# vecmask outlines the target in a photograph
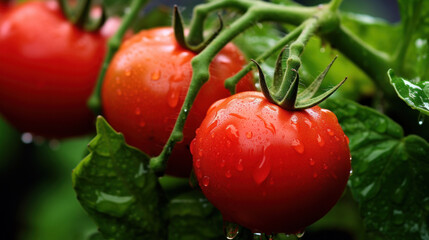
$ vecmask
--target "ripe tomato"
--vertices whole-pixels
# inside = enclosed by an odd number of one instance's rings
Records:
[[[267,101],[260,92],[244,92],[219,101],[212,105],[201,125],[191,146],[194,162],[194,168],[200,185],[204,194],[221,212],[225,220],[235,222],[256,232],[297,233],[326,214],[337,201],[343,192],[350,173],[350,153],[347,139],[333,113],[317,106],[300,111],[287,111]]]
[[[102,87],[102,103],[105,116],[111,125],[117,130],[123,133],[127,142],[132,145],[139,148],[150,155],[156,155],[160,153],[172,130],[189,87],[192,74],[191,61],[195,54],[179,46],[175,40],[172,28],[168,27],[142,31],[124,43],[116,54],[109,67]],[[175,176],[188,177],[192,168],[192,157],[189,151],[189,145],[209,106],[215,101],[230,95],[223,85],[225,79],[232,76],[240,70],[245,61],[240,51],[233,44],[228,44],[214,59],[210,66],[210,79],[202,88],[191,110],[184,128],[184,141],[176,145],[168,164],[167,173]],[[255,89],[251,76],[247,75],[237,86],[237,90],[241,91]]]
[[[48,137],[64,137],[82,134],[92,129],[94,116],[86,106],[86,102],[92,91],[105,53],[106,36],[98,32],[92,33],[82,31],[70,23],[63,17],[57,3],[52,1],[44,2],[35,1],[22,4],[12,9],[0,19],[0,113],[12,124],[20,130]]]

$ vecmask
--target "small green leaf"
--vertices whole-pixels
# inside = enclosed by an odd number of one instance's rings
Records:
[[[77,194],[78,199],[83,207],[96,222],[103,237],[108,240],[113,239],[163,239],[164,229],[161,209],[163,209],[163,195],[157,178],[152,170],[148,168],[149,157],[133,147],[126,145],[123,135],[114,131],[102,117],[97,118],[97,136],[89,143],[88,148],[90,152],[73,171],[73,186]]]
[[[171,220],[168,228],[169,236],[168,240],[198,240],[203,239],[212,240],[217,239],[221,240],[225,239],[222,228],[223,222],[221,214],[204,196],[200,191],[194,191],[182,194],[172,199],[171,200],[168,206],[168,218]]]
[[[401,77],[395,75],[392,69],[388,70],[388,75],[391,83],[395,89],[399,97],[407,103],[410,107],[419,111],[424,114],[429,115],[429,81],[425,81],[417,83],[412,83],[412,82]]]
[[[330,109],[336,114],[341,125],[346,134],[350,139],[350,148],[352,156],[352,165],[353,173],[348,183],[354,197],[358,202],[366,225],[367,232],[372,236],[378,236],[388,240],[419,239],[428,239],[429,195],[429,144],[423,139],[414,135],[404,137],[402,127],[392,120],[370,108],[362,106],[349,100],[327,100],[324,105]]]

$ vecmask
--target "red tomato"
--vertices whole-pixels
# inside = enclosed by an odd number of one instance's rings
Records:
[[[110,124],[117,130],[123,133],[127,142],[132,145],[139,148],[150,155],[156,155],[160,153],[172,130],[191,81],[192,71],[190,61],[196,54],[179,46],[175,40],[172,28],[167,27],[142,31],[124,43],[116,54],[109,67],[102,87],[102,101],[104,113]],[[210,66],[210,79],[202,88],[191,110],[184,128],[184,141],[176,145],[168,164],[167,173],[175,176],[188,177],[192,168],[192,157],[189,151],[189,145],[209,106],[217,100],[230,95],[223,85],[225,79],[232,76],[240,70],[245,61],[240,51],[233,44],[228,44],[214,59]],[[241,91],[255,89],[251,76],[247,75],[238,85],[237,90]]]
[[[221,212],[225,220],[237,223],[256,232],[274,233],[297,233],[326,214],[335,204],[344,191],[351,170],[348,141],[334,114],[317,106],[301,111],[287,111],[267,101],[260,92],[244,92],[219,101],[212,105],[201,125],[191,146],[194,162],[194,169],[203,192],[209,201],[213,203]]]
[[[64,137],[82,134],[93,128],[94,117],[87,107],[86,102],[92,91],[105,53],[106,36],[98,32],[92,33],[82,31],[67,21],[63,16],[56,2],[37,2],[27,2],[12,9],[0,19],[0,113],[11,123],[21,131],[29,132],[47,137]]]

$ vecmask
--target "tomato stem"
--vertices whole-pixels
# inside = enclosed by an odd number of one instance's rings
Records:
[[[102,111],[101,106],[101,87],[109,64],[113,57],[115,53],[118,49],[126,32],[133,21],[138,15],[143,5],[147,3],[147,0],[133,0],[131,4],[130,9],[124,16],[120,26],[116,33],[109,39],[107,52],[100,70],[97,81],[96,85],[91,95],[88,100],[87,105],[96,115],[101,114]]]
[[[90,15],[91,15],[92,0],[83,0],[79,1],[75,9],[71,9],[66,0],[58,0],[59,5],[62,12],[65,17],[77,27],[81,29],[86,31],[91,32],[99,30],[104,23],[106,19],[106,14],[103,7],[102,9],[101,16],[96,20],[92,19]]]

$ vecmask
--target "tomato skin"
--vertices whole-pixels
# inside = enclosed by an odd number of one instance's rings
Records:
[[[63,17],[57,3],[52,1],[43,2],[36,1],[25,3],[14,7],[0,19],[0,113],[12,124],[21,131],[43,136],[60,138],[84,134],[93,129],[94,116],[86,106],[86,102],[94,87],[106,49],[106,36],[98,32],[90,33],[81,30],[70,23]]]
[[[177,44],[172,27],[165,27],[142,31],[124,43],[116,54],[110,65],[103,83],[102,94],[102,101],[104,113],[110,124],[118,131],[123,133],[127,142],[131,145],[136,147],[153,156],[160,153],[172,130],[187,92],[192,76],[192,69],[190,61],[196,54],[184,49]],[[240,70],[245,61],[240,51],[233,44],[228,44],[214,59],[210,66],[210,79],[202,88],[190,112],[184,128],[184,140],[176,145],[169,160],[166,173],[172,175],[182,177],[188,177],[192,167],[192,157],[189,151],[189,145],[195,134],[195,130],[200,124],[209,106],[217,100],[230,95],[223,85],[225,79],[232,76]],[[253,90],[254,86],[251,75],[249,74],[239,82],[237,91]]]
[[[297,233],[326,214],[335,204],[344,190],[351,170],[348,140],[333,113],[317,106],[305,110],[290,112],[268,102],[260,92],[244,92],[219,101],[212,105],[201,125],[191,146],[194,170],[203,192],[209,201],[220,210],[226,220],[235,222],[256,232]]]

